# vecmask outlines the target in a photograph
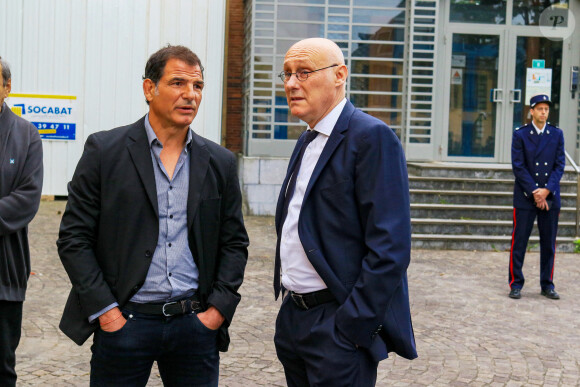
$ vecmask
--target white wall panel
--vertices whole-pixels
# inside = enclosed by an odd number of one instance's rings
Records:
[[[196,132],[218,143],[221,139],[221,116],[225,31],[225,0],[4,0],[0,0],[0,55],[10,63],[12,72],[12,92],[17,93],[76,95],[78,111],[76,141],[43,140],[45,171],[44,195],[66,195],[66,185],[72,176],[86,139],[89,134],[134,122],[148,111],[142,91],[142,78],[147,57],[166,44],[184,44],[197,53],[206,69],[205,76],[206,86],[200,110],[192,127]]]

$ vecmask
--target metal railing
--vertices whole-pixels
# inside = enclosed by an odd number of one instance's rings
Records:
[[[571,165],[576,173],[577,186],[576,197],[575,220],[575,233],[576,237],[580,237],[580,179],[580,167],[574,162],[573,158],[569,155],[567,151],[565,151],[565,155]]]

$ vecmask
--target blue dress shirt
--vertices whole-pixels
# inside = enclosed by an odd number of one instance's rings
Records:
[[[159,233],[157,245],[144,284],[136,294],[131,298],[131,302],[146,303],[166,302],[183,298],[193,295],[198,286],[199,273],[188,244],[187,215],[187,201],[189,188],[190,158],[189,151],[191,147],[192,135],[191,129],[188,130],[186,144],[178,160],[172,178],[169,177],[160,157],[163,146],[157,137],[151,126],[147,115],[145,119],[145,126],[150,146],[156,185],[159,214]],[[89,321],[93,321],[101,315],[119,304],[115,303],[89,317]]]

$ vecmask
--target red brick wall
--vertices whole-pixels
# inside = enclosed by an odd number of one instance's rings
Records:
[[[226,65],[227,77],[225,105],[225,120],[223,124],[225,128],[225,142],[224,146],[235,153],[242,152],[243,130],[242,84],[243,66],[244,24],[244,0],[227,0],[228,11],[227,29]]]

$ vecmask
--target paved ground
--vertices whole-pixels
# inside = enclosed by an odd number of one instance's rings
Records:
[[[562,300],[552,301],[540,296],[538,283],[539,259],[537,253],[530,253],[524,269],[529,279],[521,300],[512,300],[507,297],[507,254],[494,252],[439,251],[413,250],[409,278],[413,318],[419,354],[418,360],[410,361],[394,356],[380,364],[378,385],[383,386],[571,386],[580,385],[580,304],[575,298],[580,288],[580,274],[579,255],[561,254],[557,256],[555,280]],[[17,354],[19,386],[40,385],[48,386],[71,385],[88,386],[90,343],[78,348],[58,330],[58,324],[69,286],[67,277],[57,256],[55,242],[64,202],[43,202],[39,213],[30,228],[33,269],[24,310],[23,337]],[[272,342],[274,321],[279,305],[273,299],[271,287],[274,242],[272,218],[250,216],[246,220],[252,243],[245,281],[241,289],[242,301],[233,322],[231,351],[222,355],[220,386],[285,385],[281,366],[276,358]],[[154,369],[149,386],[161,386],[158,374]]]

